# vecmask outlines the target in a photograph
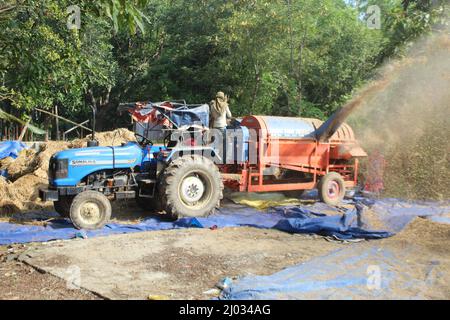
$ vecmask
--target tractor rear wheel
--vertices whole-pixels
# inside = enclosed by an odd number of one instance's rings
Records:
[[[75,196],[70,209],[70,217],[74,226],[78,229],[83,229],[90,230],[99,229],[105,226],[105,225],[110,219],[112,210],[110,201],[106,196],[99,192],[90,190],[91,191],[85,191]]]
[[[224,187],[219,170],[215,164],[210,159],[195,155],[181,157],[173,161],[166,169],[160,181],[159,192],[163,208],[165,209],[166,213],[176,219],[183,217],[200,217],[207,216],[220,206],[220,201],[223,197],[223,191]]]
[[[65,218],[69,218],[70,216],[70,210],[72,202],[74,198],[73,196],[66,196],[62,197],[57,201],[54,202],[54,207],[55,211],[63,217]]]
[[[341,175],[335,172],[330,172],[321,179],[318,185],[318,189],[320,200],[326,203],[326,204],[334,206],[340,204],[344,198],[346,191],[345,184],[344,180]]]

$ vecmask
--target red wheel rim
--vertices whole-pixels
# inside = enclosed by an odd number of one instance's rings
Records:
[[[327,192],[328,197],[332,199],[335,199],[339,197],[340,191],[340,187],[338,182],[334,181],[330,181],[328,185]]]

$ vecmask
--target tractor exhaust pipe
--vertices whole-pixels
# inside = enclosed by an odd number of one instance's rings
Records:
[[[90,105],[90,106],[92,110],[92,130],[91,141],[90,139],[87,143],[87,147],[95,147],[99,146],[99,142],[96,140],[95,139],[96,120],[96,107],[92,105]]]

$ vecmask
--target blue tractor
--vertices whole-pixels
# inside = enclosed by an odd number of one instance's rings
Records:
[[[93,138],[86,148],[68,150],[57,153],[51,158],[49,166],[49,187],[38,192],[42,201],[53,201],[55,210],[64,217],[69,217],[77,229],[101,229],[111,218],[111,200],[136,199],[139,204],[150,209],[163,209],[167,214],[177,218],[185,216],[192,217],[209,215],[218,207],[223,196],[223,184],[220,173],[214,162],[218,156],[214,148],[209,143],[185,143],[197,132],[206,129],[209,124],[209,109],[207,105],[189,106],[185,104],[171,103],[172,108],[167,108],[167,103],[150,104],[148,109],[157,109],[159,115],[171,123],[167,128],[162,129],[165,133],[165,142],[161,145],[154,145],[145,134],[136,133],[137,142],[129,142],[117,147],[99,146]]]

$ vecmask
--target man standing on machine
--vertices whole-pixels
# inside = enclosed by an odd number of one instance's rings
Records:
[[[215,129],[224,130],[227,125],[227,119],[231,119],[232,115],[229,109],[228,100],[227,96],[222,92],[217,92],[215,99],[210,102],[210,127]]]
[[[221,156],[223,160],[223,163],[226,163],[226,135],[227,119],[231,119],[232,115],[229,109],[228,100],[227,96],[223,92],[219,91],[216,95],[215,99],[210,102],[210,127],[213,131],[212,133],[213,137],[212,142],[214,145],[216,150],[220,150],[222,152]]]

